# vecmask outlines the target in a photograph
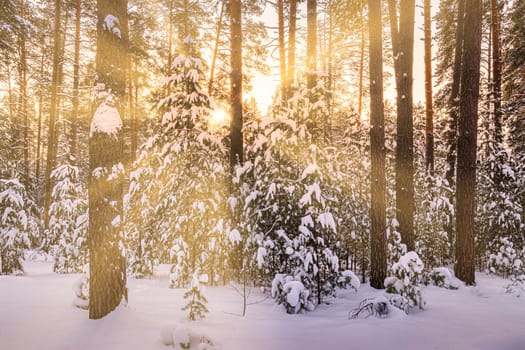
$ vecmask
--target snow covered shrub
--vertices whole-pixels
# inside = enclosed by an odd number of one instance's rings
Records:
[[[80,272],[87,259],[87,227],[88,223],[87,208],[88,206],[86,189],[83,187],[79,177],[79,168],[66,162],[52,171],[51,176],[54,181],[55,185],[52,192],[52,202],[49,211],[49,225],[48,236],[53,243],[52,250],[54,257],[54,264],[53,268],[55,272],[62,273]]]
[[[499,254],[493,248],[493,243],[503,237],[507,239],[514,244],[514,248],[523,248],[525,243],[523,233],[524,224],[523,219],[523,205],[520,201],[520,194],[522,190],[523,180],[519,178],[519,163],[505,150],[490,142],[487,144],[488,154],[482,154],[479,162],[480,166],[477,172],[477,190],[478,196],[477,200],[476,223],[477,238],[476,242],[477,250],[477,256],[481,264],[492,264],[486,260],[492,254]],[[498,248],[501,243],[497,243]]]
[[[493,241],[493,242],[490,246],[494,249],[493,253],[489,254],[488,261],[488,268],[489,272],[503,276],[505,278],[512,276],[517,276],[525,271],[525,267],[522,256],[520,251],[515,249],[513,242],[512,243],[508,237],[502,237]]]
[[[409,252],[400,258],[398,262],[393,265],[391,269],[394,275],[386,278],[384,283],[386,288],[387,293],[399,295],[399,298],[392,298],[393,305],[404,310],[406,313],[411,308],[417,307],[420,309],[424,309],[426,303],[423,297],[421,289],[419,286],[419,281],[425,265],[423,263],[415,252]]]
[[[160,337],[162,344],[173,347],[177,349],[188,349],[209,350],[220,349],[216,346],[215,346],[208,336],[191,331],[186,325],[164,327],[160,333]]]
[[[338,273],[337,284],[338,288],[346,289],[350,288],[355,290],[356,291],[360,288],[360,283],[359,279],[352,271],[348,270],[345,270]]]
[[[460,284],[457,279],[453,277],[449,269],[445,267],[436,267],[427,272],[425,271],[422,276],[422,283],[426,285],[432,285],[443,288],[452,289],[458,289]]]
[[[361,301],[358,307],[350,311],[348,318],[351,319],[363,318],[367,318],[373,316],[380,318],[385,318],[389,315],[390,311],[390,300],[382,294],[374,298],[367,298]]]
[[[315,308],[314,304],[309,300],[310,292],[305,287],[301,280],[301,278],[283,274],[276,274],[272,284],[271,294],[278,304],[283,305],[289,314],[295,314],[307,310],[311,311]]]
[[[191,348],[191,335],[187,327],[182,325],[174,327],[167,327],[161,330],[161,335],[160,333],[161,340],[164,345],[173,347],[180,350],[186,350]]]
[[[511,283],[508,284],[505,288],[507,293],[508,293],[517,297],[521,297],[521,296],[525,295],[525,274],[523,274],[516,277],[511,277]]]
[[[386,229],[387,241],[387,265],[392,266],[405,254],[407,249],[405,244],[401,243],[401,235],[397,229],[399,225],[398,221],[395,217],[395,207],[391,207],[387,209],[387,225]]]
[[[188,319],[193,321],[205,318],[205,315],[208,311],[205,305],[207,303],[207,299],[204,295],[204,288],[201,284],[208,282],[208,275],[201,275],[197,269],[194,274],[191,282],[190,289],[184,294],[184,298],[188,299],[188,303],[182,308],[183,311],[188,310]]]
[[[147,145],[145,145],[138,159],[134,165],[135,170],[130,173],[130,186],[128,192],[124,198],[124,205],[125,211],[124,215],[125,221],[124,226],[127,233],[127,242],[128,274],[137,278],[152,276],[153,272],[154,266],[157,265],[165,250],[160,244],[157,226],[157,216],[155,209],[158,204],[159,184],[156,180],[155,175],[154,166],[160,166],[155,161],[154,157],[149,156]]]
[[[432,176],[422,171],[417,171],[415,178],[415,202],[417,203],[415,210],[414,226],[416,229],[416,251],[427,267],[429,268],[442,266],[452,262],[451,249],[451,244],[452,240],[448,235],[445,229],[450,221],[454,220],[454,208],[450,200],[452,190],[447,184],[445,179],[438,175]]]
[[[23,273],[23,268],[22,263],[25,249],[29,248],[30,244],[30,231],[30,214],[26,208],[27,194],[24,185],[20,183],[18,179],[14,178],[12,179],[0,179],[0,274],[16,274]]]
[[[154,265],[159,261],[172,263],[170,284],[175,287],[184,287],[189,283],[194,272],[198,270],[211,276],[213,283],[225,268],[221,263],[226,238],[224,225],[228,188],[227,154],[222,142],[222,137],[208,130],[207,120],[211,115],[214,105],[206,91],[200,88],[203,67],[200,59],[189,56],[178,56],[173,63],[173,75],[167,78],[167,83],[171,88],[170,95],[160,101],[158,107],[163,113],[159,130],[146,144],[135,166],[127,205],[126,226],[129,231],[129,241],[132,273],[139,275],[150,275]]]
[[[89,307],[89,265],[87,264],[83,266],[83,272],[81,276],[73,285],[73,290],[75,294],[75,298],[73,302],[73,305],[81,309],[87,310]]]

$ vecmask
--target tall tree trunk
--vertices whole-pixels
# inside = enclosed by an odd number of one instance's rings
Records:
[[[286,59],[285,48],[284,25],[284,9],[283,0],[277,0],[278,22],[278,32],[279,50],[280,72],[281,101],[284,105],[286,98]]]
[[[173,58],[173,33],[174,29],[173,6],[173,0],[168,0],[168,14],[169,18],[168,37],[168,56],[166,64],[166,75],[169,77],[171,74],[172,69],[171,69]],[[170,84],[167,84],[167,94],[170,95],[171,93],[171,88]]]
[[[30,178],[29,161],[29,127],[27,95],[27,59],[26,36],[26,30],[21,30],[18,36],[18,46],[20,57],[18,68],[19,72],[19,88],[20,86],[19,99],[18,118],[20,130],[18,137],[23,159],[23,171],[24,183],[27,189],[30,185],[29,176]],[[21,18],[25,18],[25,4],[24,0],[19,2],[20,9],[19,9]]]
[[[123,150],[123,135],[121,115],[123,115],[125,100],[127,68],[128,33],[127,0],[115,0],[111,1],[97,0],[97,40],[96,63],[97,79],[95,89],[95,101],[96,107],[91,126],[89,143],[90,163],[89,190],[89,232],[88,241],[90,253],[90,271],[89,316],[92,320],[102,318],[116,308],[127,296],[125,259],[121,252],[123,239],[121,226],[124,170],[122,162]]]
[[[57,136],[56,123],[58,112],[58,105],[59,101],[58,90],[62,60],[61,53],[61,38],[60,34],[61,28],[61,12],[62,0],[55,0],[54,28],[53,64],[51,88],[51,101],[49,121],[46,164],[45,175],[44,218],[44,224],[45,228],[49,228],[49,210],[51,202],[51,196],[53,185],[53,183],[50,175],[55,165],[56,159],[56,145],[58,138]]]
[[[449,128],[446,139],[447,139],[447,157],[446,155],[447,168],[445,176],[449,185],[453,186],[455,182],[456,155],[457,143],[457,126],[459,111],[459,96],[462,72],[463,49],[464,41],[463,35],[464,30],[465,10],[465,0],[458,0],[458,8],[455,43],[453,74],[449,104]],[[453,234],[452,229],[446,231],[451,235]]]
[[[365,49],[365,32],[364,15],[363,13],[364,9],[364,4],[360,11],[360,16],[359,14],[360,24],[360,55],[359,76],[358,111],[359,118],[363,117],[362,116],[363,99],[363,95],[364,87],[363,89],[364,77],[364,71]]]
[[[316,55],[317,35],[317,0],[307,0],[307,46],[306,50],[307,76],[307,85],[308,89],[313,89],[316,85],[316,64],[317,59]]]
[[[134,102],[134,95],[133,91],[134,89],[133,84],[135,72],[134,73],[132,56],[130,53],[128,56],[128,103],[130,126],[130,141],[131,151],[130,149],[131,156],[131,160],[133,163],[136,159],[136,155],[138,147],[137,141],[134,136],[136,132],[137,127],[136,118],[136,112]]]
[[[431,17],[431,0],[424,0],[424,48],[425,52],[424,56],[425,64],[425,95],[426,105],[425,109],[426,119],[425,128],[426,140],[426,154],[425,158],[426,162],[426,168],[432,175],[434,170],[434,140],[433,115],[432,72],[432,40]]]
[[[208,93],[211,97],[213,90],[214,74],[216,66],[216,62],[218,54],[218,50],[220,41],[220,36],[222,28],[223,17],[225,5],[226,0],[222,0],[221,5],[219,17],[217,25],[216,35],[215,39],[215,43],[210,71],[210,76],[208,84]]]
[[[400,0],[399,26],[397,22],[396,1],[389,0],[389,8],[391,27],[397,95],[397,114],[396,175],[396,214],[399,224],[402,242],[406,244],[408,251],[415,250],[414,235],[414,189],[413,178],[414,174],[413,153],[413,64],[415,10],[415,0]]]
[[[334,16],[332,8],[333,4],[331,0],[329,0],[327,4],[328,22],[328,37],[327,60],[328,69],[327,80],[327,110],[328,112],[325,117],[325,141],[330,142],[332,138],[332,118],[333,102],[332,104],[333,96],[334,85],[333,62],[333,48]]]
[[[446,168],[445,177],[450,187],[454,188],[455,183],[457,146],[457,127],[459,115],[459,97],[462,75],[462,64],[463,58],[464,34],[465,0],[458,0],[457,7],[458,5],[456,27],[454,57],[450,98],[448,103],[449,105],[449,112],[448,129],[446,133],[447,152],[446,157]],[[453,245],[455,241],[455,234],[454,219],[450,218],[446,223],[444,228],[447,234],[451,247],[451,256],[453,252]],[[450,199],[451,204],[455,202],[455,195],[451,194]]]
[[[243,121],[242,94],[242,26],[241,5],[241,0],[231,0],[230,5],[230,21],[231,43],[231,106],[232,118],[230,130],[231,149],[230,160],[232,168],[237,164],[243,164],[243,135],[242,131]]]
[[[297,8],[297,0],[290,0],[289,19],[289,26],[288,49],[287,86],[287,93],[289,99],[291,96],[291,89],[295,81],[295,54],[296,32]]]
[[[502,78],[501,74],[502,68],[501,52],[500,29],[500,12],[499,5],[497,0],[490,0],[491,8],[491,24],[492,46],[492,89],[494,125],[494,136],[495,148],[498,153],[497,156],[499,159],[499,153],[501,149],[503,141],[502,130]],[[499,185],[503,176],[500,171],[496,169],[495,180],[496,184]],[[500,169],[500,166],[495,168]]]
[[[11,79],[11,68],[9,64],[6,64],[7,79],[8,89],[8,108],[9,112],[10,122],[14,123],[14,118],[15,118],[14,114],[13,101],[13,93]]]
[[[76,161],[77,153],[77,126],[79,114],[79,71],[80,63],[79,65],[80,57],[80,35],[81,13],[81,0],[76,0],[75,17],[75,33],[74,52],[73,75],[73,94],[72,107],[71,124],[70,147],[70,153],[73,159]]]
[[[43,108],[43,87],[41,86],[39,87],[38,96],[39,100],[38,105],[38,119],[37,134],[36,157],[36,166],[35,173],[36,181],[39,182],[40,180],[41,159],[42,139],[42,130]],[[40,65],[40,73],[39,77],[40,81],[40,84],[43,84],[44,67],[45,51],[45,46],[42,46],[42,53]]]
[[[386,232],[386,204],[385,200],[386,192],[385,167],[385,142],[383,92],[383,73],[381,7],[381,0],[368,0],[369,12],[369,60],[370,82],[370,106],[371,174],[371,272],[370,285],[375,288],[384,288],[384,280],[386,276],[387,266],[386,255],[387,251]]]
[[[457,231],[455,275],[468,285],[473,285],[475,281],[475,226],[474,222],[475,212],[477,132],[480,73],[482,14],[482,0],[467,0],[465,10],[464,43],[464,50],[462,66],[460,109],[458,128],[458,150],[457,159],[458,163],[456,200],[457,204],[456,215],[456,225]]]

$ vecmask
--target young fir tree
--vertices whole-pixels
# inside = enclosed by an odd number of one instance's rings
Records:
[[[173,74],[166,79],[171,93],[159,102],[159,109],[164,112],[158,132],[148,141],[137,163],[138,168],[133,175],[127,209],[127,222],[135,227],[130,238],[133,273],[151,273],[152,266],[161,259],[169,259],[172,264],[170,285],[181,288],[189,283],[193,273],[198,269],[203,273],[212,275],[212,282],[217,281],[221,268],[218,264],[222,249],[223,236],[222,231],[224,207],[227,190],[226,179],[227,170],[226,155],[221,138],[208,130],[207,120],[212,112],[213,104],[206,91],[201,88],[203,64],[199,58],[189,55],[180,55],[174,59],[172,67]],[[192,45],[188,38],[187,45]]]
[[[247,144],[245,165],[236,169],[234,183],[239,185],[238,193],[230,201],[235,214],[241,216],[235,232],[240,235],[244,250],[233,252],[239,255],[250,256],[239,269],[249,269],[265,285],[269,285],[270,281],[284,274],[299,284],[307,297],[301,307],[292,309],[298,311],[303,308],[311,308],[334,295],[340,263],[335,252],[339,244],[334,213],[336,189],[334,185],[337,171],[333,166],[333,155],[315,141],[308,124],[308,116],[317,113],[322,104],[310,103],[308,90],[303,89],[287,102],[292,108],[284,111],[277,105],[275,118],[265,117],[259,121],[251,121],[246,127]],[[239,258],[231,257],[235,261],[243,261]]]
[[[10,179],[0,179],[0,274],[14,274],[23,273],[23,261],[25,249],[30,248],[30,213],[27,209],[28,196],[24,185],[16,178]]]
[[[193,321],[205,318],[205,314],[209,311],[206,307],[207,300],[204,294],[204,287],[200,284],[208,282],[207,275],[200,275],[198,268],[194,273],[192,279],[189,290],[184,294],[184,298],[188,299],[188,303],[181,309],[184,311],[188,310],[188,319]]]
[[[54,271],[60,273],[77,273],[82,271],[82,267],[87,261],[87,209],[86,190],[80,181],[79,168],[66,161],[51,172],[51,177],[55,185],[52,194],[52,200],[50,208],[50,217],[48,235],[54,243],[53,251],[54,259]]]

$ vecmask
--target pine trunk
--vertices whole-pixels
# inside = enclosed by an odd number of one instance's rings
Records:
[[[456,200],[457,205],[456,214],[456,224],[457,230],[455,275],[468,285],[473,285],[475,281],[475,207],[477,132],[480,74],[482,14],[482,0],[467,0],[465,11],[464,42],[464,49],[462,67],[460,99],[460,110],[458,126],[458,150],[457,157],[458,167],[456,179],[457,183]]]
[[[395,1],[389,1],[392,38],[395,63],[396,88],[397,92],[397,108],[396,167],[396,214],[399,224],[399,231],[401,235],[402,242],[406,244],[408,252],[415,249],[414,236],[414,189],[413,178],[414,174],[413,153],[413,63],[414,37],[415,7],[415,0],[400,0],[399,27],[397,23]]]
[[[495,148],[498,153],[496,156],[499,160],[503,141],[502,126],[502,78],[501,74],[502,70],[501,49],[500,32],[500,14],[499,5],[497,0],[490,0],[491,4],[491,24],[492,46],[492,88],[494,127],[494,136]],[[502,180],[501,167],[496,167],[495,181],[498,188]]]
[[[77,136],[78,130],[77,126],[79,113],[79,84],[80,76],[79,78],[80,58],[80,35],[81,13],[81,0],[76,0],[75,17],[75,33],[74,52],[73,75],[73,96],[72,105],[71,124],[70,147],[70,153],[73,159],[76,161],[77,153]]]
[[[28,189],[30,184],[29,177],[30,177],[29,162],[29,127],[28,110],[27,79],[27,59],[26,36],[25,30],[19,33],[18,39],[20,58],[18,66],[19,74],[19,85],[20,89],[19,94],[18,122],[20,127],[18,136],[19,142],[18,144],[22,151],[24,184]],[[25,5],[24,1],[20,1],[19,5],[20,7],[20,14],[22,18],[25,18]]]
[[[214,49],[210,71],[210,76],[208,84],[208,95],[212,96],[213,89],[214,75],[218,53],[218,51],[222,26],[224,9],[226,0],[221,0],[221,7],[218,21],[217,26]]]
[[[286,59],[285,48],[284,25],[284,9],[283,0],[277,0],[278,22],[278,32],[279,50],[280,72],[281,99],[282,104],[286,99]]]
[[[242,98],[242,26],[241,7],[242,5],[240,0],[232,0],[230,3],[230,20],[231,42],[231,104],[232,120],[230,130],[231,147],[230,162],[232,169],[237,164],[243,164],[243,136],[242,131],[243,121]]]
[[[41,159],[42,139],[42,130],[43,108],[43,96],[44,92],[41,86],[38,91],[38,122],[37,131],[36,154],[36,162],[35,177],[38,184],[40,180]],[[41,85],[42,83],[44,69],[45,49],[43,46],[42,53],[40,65],[40,73],[39,77]]]
[[[306,50],[307,76],[307,85],[308,89],[313,89],[316,85],[316,64],[317,59],[316,55],[317,35],[317,0],[307,0],[307,46]]]
[[[383,72],[382,41],[381,6],[381,0],[368,0],[369,12],[369,51],[370,91],[370,115],[371,163],[371,271],[370,285],[375,288],[384,288],[384,280],[386,276],[387,264],[386,255],[387,251],[386,232],[386,204],[385,200],[386,192],[385,167],[385,140],[383,94]]]
[[[434,167],[434,140],[433,115],[432,72],[432,41],[431,18],[431,0],[424,0],[424,47],[425,55],[424,53],[425,67],[425,98],[426,102],[425,111],[426,118],[425,127],[426,140],[425,154],[426,168],[429,173],[433,175]]]
[[[125,259],[122,253],[122,233],[121,220],[122,216],[124,171],[122,163],[123,149],[123,134],[121,116],[124,110],[127,67],[128,32],[127,23],[127,0],[104,1],[97,0],[97,41],[96,64],[97,78],[95,90],[96,106],[90,133],[89,145],[90,161],[89,194],[89,230],[88,241],[90,256],[90,272],[89,315],[90,319],[99,319],[111,312],[127,297],[126,288],[126,274]],[[110,118],[114,126],[109,129],[104,124]]]
[[[53,184],[50,174],[55,166],[56,158],[56,146],[58,138],[56,127],[56,122],[58,111],[59,98],[58,93],[58,88],[62,61],[61,52],[61,38],[60,34],[61,28],[61,12],[62,0],[55,0],[54,28],[53,64],[51,88],[51,99],[48,135],[47,150],[45,174],[44,219],[44,227],[49,228],[49,210],[51,202],[51,196]]]
[[[289,25],[288,51],[287,84],[287,90],[288,98],[292,97],[292,87],[295,82],[295,54],[296,32],[297,8],[297,0],[290,0]]]
[[[359,76],[359,85],[358,108],[358,114],[359,118],[362,118],[363,96],[364,86],[363,88],[364,78],[364,70],[365,48],[365,28],[364,19],[363,8],[361,8],[360,13],[360,53]]]
[[[451,90],[449,104],[449,129],[446,137],[447,141],[447,157],[446,155],[447,168],[445,176],[450,187],[453,187],[455,180],[456,156],[457,144],[457,126],[459,111],[459,96],[462,72],[463,49],[464,41],[463,37],[465,10],[465,0],[458,0],[458,13],[456,31],[453,73]],[[450,229],[446,231],[450,234],[449,235],[453,234]]]

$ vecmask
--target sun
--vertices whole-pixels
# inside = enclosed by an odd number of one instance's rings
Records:
[[[248,92],[245,96],[246,99],[255,98],[259,110],[261,114],[265,115],[273,101],[273,96],[275,93],[278,86],[278,82],[271,76],[257,72],[251,82],[253,87],[252,91]]]
[[[208,121],[208,125],[211,130],[218,131],[225,128],[228,128],[231,119],[229,114],[225,110],[221,108],[216,108],[218,109],[213,110]]]

